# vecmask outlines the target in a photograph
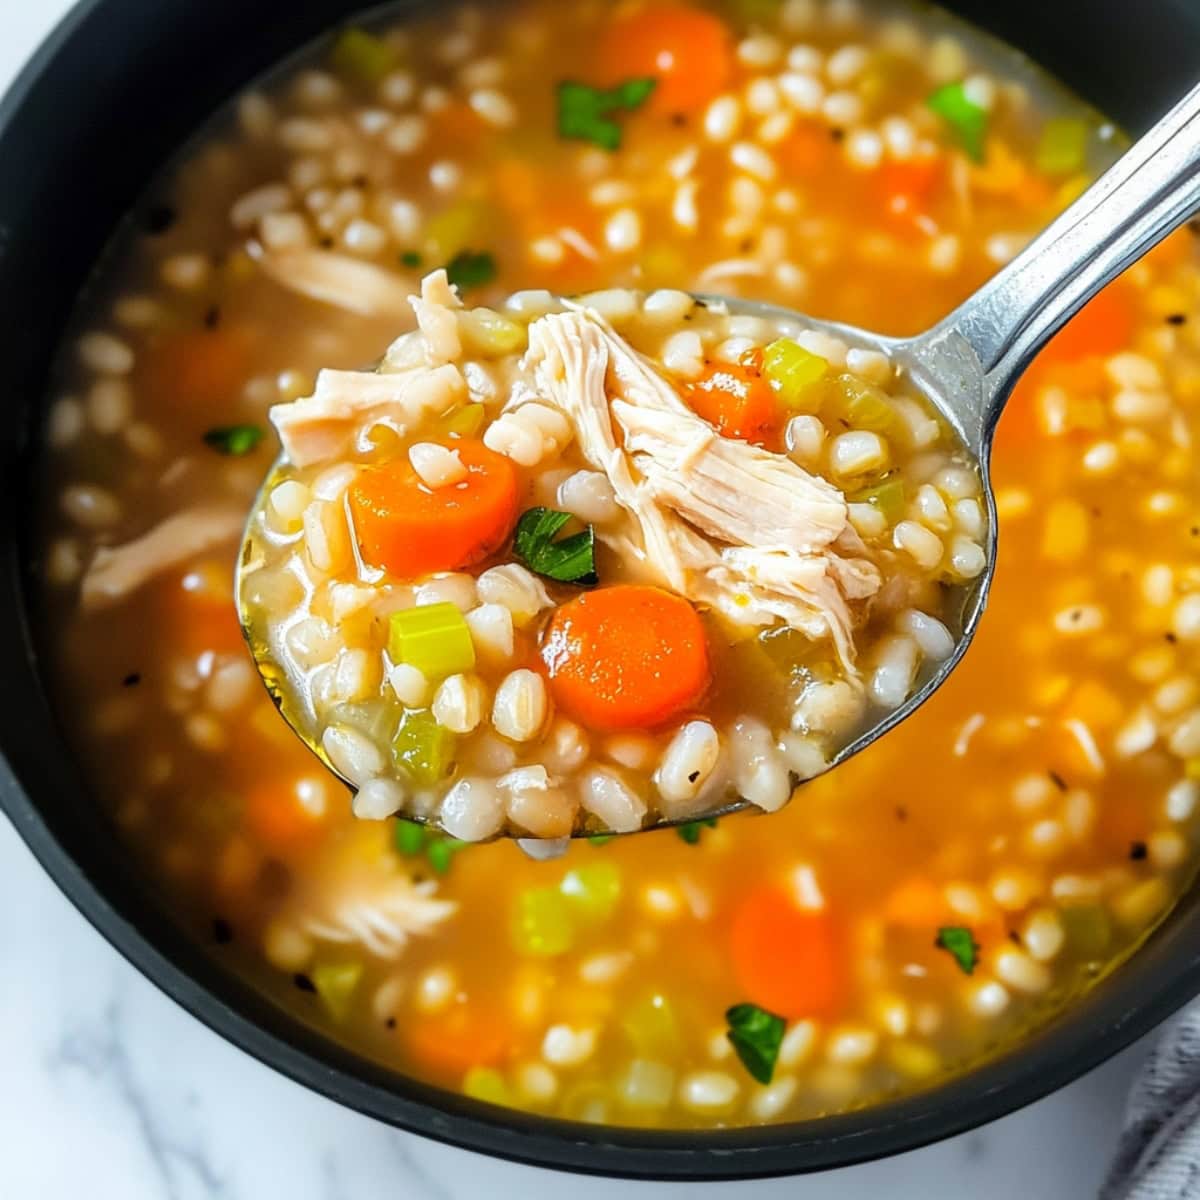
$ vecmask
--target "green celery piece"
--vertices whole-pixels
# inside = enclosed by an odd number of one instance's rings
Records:
[[[511,1105],[512,1101],[506,1082],[500,1072],[492,1068],[476,1066],[468,1070],[462,1082],[462,1092],[470,1098],[488,1103],[506,1106]]]
[[[815,412],[820,406],[821,390],[813,387],[829,373],[829,363],[823,358],[808,351],[791,339],[780,338],[766,346],[763,352],[763,370],[769,383],[787,407],[800,411]]]
[[[357,27],[346,28],[339,34],[330,52],[330,62],[333,68],[345,78],[372,86],[377,84],[396,67],[399,60],[395,50],[381,38]]]
[[[228,456],[242,456],[252,452],[258,446],[264,435],[263,429],[257,425],[242,424],[209,429],[203,436],[204,443],[219,453]]]
[[[461,291],[471,287],[484,285],[492,281],[498,272],[493,256],[486,252],[475,252],[464,248],[445,264],[448,282],[458,287]]]
[[[475,651],[469,628],[461,612],[449,601],[404,610],[391,614],[389,625],[388,653],[393,663],[414,666],[432,681],[470,670],[475,666]]]
[[[978,962],[980,948],[976,942],[970,929],[964,926],[941,926],[934,943],[936,947],[947,951],[965,974],[971,975]]]
[[[640,1057],[668,1058],[679,1052],[682,1044],[678,1020],[673,1006],[666,996],[658,992],[646,992],[632,1002],[626,1009],[620,1020],[621,1029],[629,1040]]]
[[[1062,117],[1049,119],[1043,127],[1036,152],[1035,159],[1038,169],[1046,174],[1065,175],[1083,170],[1086,164],[1090,127],[1087,121],[1080,118]]]
[[[447,836],[441,836],[433,839],[429,844],[426,850],[426,856],[435,873],[443,875],[449,871],[454,856],[469,843]]]
[[[333,1019],[340,1022],[346,1018],[354,994],[363,972],[363,963],[319,964],[308,973],[322,1003]]]
[[[486,420],[486,409],[481,403],[467,403],[440,419],[440,430],[445,436],[475,437],[483,427]]]
[[[395,764],[414,782],[420,785],[431,785],[445,778],[453,766],[456,744],[456,736],[437,722],[429,709],[409,709],[404,711],[392,743],[392,751]]]
[[[590,845],[597,847],[603,846],[614,840],[616,835],[612,834],[596,834],[588,836],[587,840]]]
[[[622,886],[620,869],[608,859],[579,866],[568,871],[561,881],[560,891],[570,901],[572,910],[577,916],[591,923],[598,923],[610,918],[620,898]]]
[[[1060,915],[1067,945],[1072,952],[1082,958],[1090,959],[1100,957],[1109,952],[1112,933],[1110,917],[1103,905],[1068,905],[1061,910]]]
[[[403,819],[396,820],[393,838],[395,847],[401,854],[409,856],[420,854],[424,848],[428,837],[426,829],[416,822]]]
[[[874,486],[851,493],[847,498],[851,503],[862,503],[871,504],[879,510],[890,525],[894,525],[902,518],[906,508],[905,486],[900,478],[892,478]]]
[[[474,200],[460,200],[430,217],[422,230],[422,244],[429,262],[448,262],[467,249],[469,243],[482,241],[489,219],[488,209],[482,202]]]
[[[718,818],[712,817],[685,823],[676,827],[676,833],[684,842],[690,845],[699,845],[704,827],[716,828]]]
[[[513,944],[518,953],[532,957],[551,957],[563,954],[571,949],[575,940],[575,929],[570,902],[557,887],[528,888],[517,895],[511,918],[510,931]]]
[[[880,389],[848,373],[837,376],[835,383],[837,402],[840,413],[852,428],[872,431],[889,438],[901,436],[904,431],[903,423],[887,395]]]
[[[944,120],[961,146],[974,161],[982,162],[984,158],[984,144],[988,122],[988,112],[968,98],[962,81],[941,86],[928,96],[926,102],[927,106]]]

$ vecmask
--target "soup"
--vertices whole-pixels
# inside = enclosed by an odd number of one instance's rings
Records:
[[[817,776],[853,733],[907,699],[922,660],[945,661],[956,643],[940,617],[962,607],[961,586],[984,568],[984,520],[977,469],[922,396],[906,394],[888,357],[793,322],[725,311],[668,288],[645,295],[616,288],[571,302],[528,291],[508,300],[511,315],[463,306],[439,270],[411,301],[420,329],[396,339],[374,372],[321,371],[313,394],[270,410],[283,450],[240,556],[238,600],[282,713],[357,792],[351,809],[363,818],[416,814],[469,842],[510,831],[552,839],[583,830],[634,833],[650,819],[698,817],[743,798],[769,812],[782,807],[799,781]],[[107,557],[100,582],[120,580],[144,554],[143,542]],[[114,596],[86,575],[84,602]]]
[[[1200,767],[1200,512],[1194,482],[1200,346],[1193,317],[1200,278],[1188,231],[1175,236],[1092,303],[1041,355],[1004,414],[994,462],[1003,551],[990,607],[973,648],[946,687],[910,721],[845,766],[803,785],[782,812],[574,842],[565,858],[535,862],[509,841],[474,846],[401,819],[355,820],[350,795],[290,732],[256,679],[231,600],[240,526],[275,455],[266,409],[312,394],[320,368],[362,371],[397,338],[420,275],[443,268],[471,305],[500,311],[513,291],[693,290],[752,296],[887,332],[914,333],[951,309],[1073,197],[1118,151],[1114,130],[1020,60],[934,11],[790,0],[777,4],[562,6],[451,8],[424,22],[342,30],[224,113],[151,189],[96,274],[62,354],[46,435],[44,645],[56,665],[60,710],[116,831],[195,934],[289,1009],[369,1058],[480,1100],[591,1122],[678,1127],[786,1121],[860,1106],[965,1069],[1046,1021],[1135,948],[1191,878]],[[949,536],[964,497],[905,493],[901,519]],[[626,772],[643,736],[631,730],[626,747],[599,736],[588,752]]]

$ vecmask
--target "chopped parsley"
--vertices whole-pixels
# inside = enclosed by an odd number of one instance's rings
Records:
[[[744,1066],[753,1078],[764,1085],[771,1082],[786,1026],[786,1019],[750,1003],[741,1003],[727,1009],[725,1016],[728,1027],[727,1037]]]
[[[401,253],[400,258],[401,264],[407,267],[414,268],[420,268],[422,261],[422,256],[416,251],[410,250]]]
[[[972,974],[978,960],[979,948],[969,928],[958,926],[944,926],[939,929],[935,942],[935,946],[948,952],[954,959],[962,971],[968,975]]]
[[[555,581],[588,586],[598,582],[595,566],[595,542],[593,528],[589,525],[581,532],[556,540],[556,536],[565,524],[572,519],[572,514],[536,506],[524,512],[517,522],[514,545],[516,556],[534,572]]]
[[[970,158],[977,162],[982,162],[984,158],[984,143],[988,122],[988,112],[970,97],[964,83],[960,81],[939,87],[927,97],[926,106],[941,117]]]
[[[687,822],[676,827],[676,833],[684,842],[690,845],[695,845],[700,842],[703,828],[716,828],[718,818],[712,817],[706,819]]]
[[[445,265],[448,281],[463,290],[487,284],[496,277],[497,269],[493,256],[486,252],[475,252],[464,250],[457,254]]]
[[[588,836],[587,840],[590,845],[598,847],[605,845],[613,840],[616,835],[612,834],[597,834]]]
[[[633,111],[640,107],[654,90],[657,81],[651,77],[628,80],[607,91],[572,81],[561,82],[557,89],[557,125],[559,135],[564,138],[587,141],[610,151],[618,150],[623,132],[612,114],[623,111]]]
[[[225,456],[240,456],[250,453],[258,446],[264,435],[263,428],[254,425],[244,424],[209,429],[203,436],[205,444]]]
[[[449,871],[454,856],[469,843],[446,835],[433,832],[419,823],[399,818],[394,827],[393,844],[398,852],[409,857],[423,855],[435,874],[444,875]]]

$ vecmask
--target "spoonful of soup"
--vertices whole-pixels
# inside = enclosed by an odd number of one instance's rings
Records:
[[[504,835],[547,841],[705,820],[740,808],[779,809],[799,784],[854,755],[911,713],[943,682],[967,648],[983,611],[996,557],[995,512],[987,469],[993,430],[1015,380],[1039,348],[1102,286],[1189,216],[1200,201],[1199,88],[1174,109],[1006,268],[937,326],[916,338],[894,339],[750,301],[672,291],[606,291],[568,300],[543,292],[516,293],[500,310],[465,307],[439,270],[411,301],[418,328],[397,338],[374,371],[322,371],[312,395],[271,410],[283,446],[246,524],[237,583],[239,610],[256,662],[283,716],[322,760],[355,789],[355,815],[432,822],[465,841]]]

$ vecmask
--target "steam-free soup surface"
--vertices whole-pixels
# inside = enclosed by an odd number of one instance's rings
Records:
[[[1191,876],[1200,751],[1200,520],[1194,453],[1200,358],[1194,323],[1199,280],[1189,231],[1176,236],[1088,307],[1036,362],[1003,418],[994,464],[1004,554],[978,642],[947,687],[912,720],[848,765],[803,787],[782,812],[575,846],[561,859],[534,862],[509,843],[467,847],[399,820],[355,821],[348,795],[286,728],[257,680],[230,600],[239,525],[275,453],[265,409],[312,392],[318,368],[363,369],[406,327],[405,298],[424,272],[444,266],[470,303],[496,306],[515,290],[689,289],[749,295],[893,333],[914,333],[951,309],[1062,208],[1117,153],[1111,129],[1016,58],[926,10],[787,0],[779,5],[498,5],[337,33],[297,67],[241,98],[146,195],[85,297],[51,397],[44,515],[45,643],[59,668],[58,698],[96,792],[120,837],[195,933],[299,1016],[395,1069],[486,1100],[594,1122],[690,1127],[786,1120],[859,1106],[963,1070],[1048,1019],[1138,944]],[[970,523],[969,495],[933,482],[903,494],[901,518],[945,547]],[[620,772],[651,753],[636,729],[622,739],[590,738],[586,752]]]

